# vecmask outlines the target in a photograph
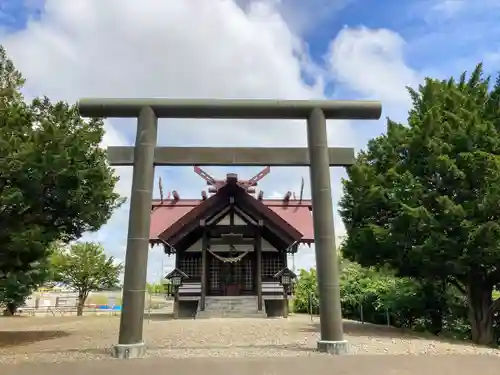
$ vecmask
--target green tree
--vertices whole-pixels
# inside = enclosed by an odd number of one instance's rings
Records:
[[[160,283],[147,283],[146,285],[146,289],[148,293],[153,294],[161,294],[166,292],[167,286],[167,285]]]
[[[344,261],[340,280],[342,305],[344,317],[357,320],[361,318],[365,321],[377,324],[387,324],[388,316],[392,325],[400,327],[414,328],[417,320],[423,317],[424,306],[423,299],[419,291],[419,284],[408,278],[395,277],[393,272],[386,270],[376,270],[372,268],[365,268],[356,263]]]
[[[363,267],[356,263],[343,260],[341,266],[340,288],[343,318],[385,325],[388,318],[391,325],[421,331],[428,331],[435,334],[444,332],[457,338],[466,338],[470,326],[464,323],[465,313],[463,307],[463,298],[452,288],[448,288],[445,292],[439,291],[438,296],[433,286],[422,284],[411,278],[395,276],[394,271],[387,269],[377,269]],[[312,313],[319,313],[319,302],[317,295],[315,269],[309,271],[301,270],[298,282],[295,289],[294,310],[299,313],[310,313],[309,299],[312,295]],[[436,312],[440,313],[438,326],[434,323]],[[436,300],[441,302],[445,309],[436,308]]]
[[[481,63],[468,78],[464,72],[457,81],[453,78],[443,81],[428,78],[417,90],[409,89],[413,105],[409,113],[407,126],[388,120],[387,133],[369,142],[367,150],[359,153],[355,165],[348,169],[348,179],[344,181],[344,195],[340,204],[340,212],[348,234],[343,247],[344,256],[365,266],[382,266],[387,264],[397,270],[399,275],[415,277],[427,283],[450,283],[463,293],[467,301],[472,340],[481,344],[494,344],[493,315],[500,306],[500,300],[492,300],[492,291],[500,282],[500,177],[500,78],[491,86],[489,78],[483,78]]]
[[[3,278],[1,282],[0,293],[0,305],[4,305],[5,307],[4,315],[12,315],[16,313],[17,308],[25,303],[27,297],[31,295],[33,290],[41,286],[46,280],[50,279],[52,275],[50,266],[48,261],[46,259],[41,262],[37,262],[36,264],[32,264],[29,270],[25,272],[12,272],[8,274],[8,277]]]
[[[79,238],[84,232],[97,230],[109,219],[112,212],[124,202],[114,190],[118,179],[107,163],[105,151],[99,146],[104,133],[103,122],[98,119],[86,121],[80,117],[76,107],[63,102],[52,103],[48,98],[36,98],[30,103],[26,103],[20,92],[25,80],[7,56],[5,50],[0,46],[0,244],[0,297],[17,285],[22,289],[38,284],[39,280],[29,280],[28,275],[35,275],[36,266],[48,258],[50,245],[57,239],[66,242]]]
[[[302,268],[299,272],[298,278],[294,288],[294,292],[295,296],[294,301],[294,309],[296,312],[307,313],[319,313],[319,296],[317,288],[316,270],[312,268],[308,271]]]
[[[54,280],[65,284],[78,292],[78,298],[77,315],[82,316],[85,302],[90,292],[116,288],[119,284],[119,277],[124,265],[116,263],[114,258],[106,256],[101,245],[89,242],[77,243],[68,248],[62,248],[55,252],[52,257],[52,265],[54,273]]]

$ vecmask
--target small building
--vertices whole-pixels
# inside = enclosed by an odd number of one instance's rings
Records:
[[[251,180],[242,181],[234,174],[228,174],[224,180],[216,180],[196,166],[195,171],[207,181],[209,194],[203,191],[200,199],[182,199],[175,190],[164,200],[154,200],[151,213],[150,240],[151,245],[162,245],[167,255],[175,254],[175,267],[184,277],[176,295],[175,312],[178,317],[200,317],[217,315],[228,316],[235,312],[268,316],[286,316],[291,287],[279,277],[285,269],[288,281],[290,273],[287,263],[287,255],[296,253],[299,245],[313,243],[312,201],[297,198],[290,191],[281,199],[264,199],[262,191],[256,194],[255,189],[259,180],[269,173],[270,169],[266,168]]]

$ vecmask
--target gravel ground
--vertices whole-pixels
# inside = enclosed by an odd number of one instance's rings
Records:
[[[148,345],[148,358],[202,358],[215,357],[224,358],[325,356],[314,351],[318,337],[318,320],[311,322],[308,316],[294,316],[287,319],[221,319],[199,320],[171,320],[165,315],[154,315],[144,323],[144,339]],[[58,362],[109,359],[109,350],[116,341],[118,334],[119,317],[111,316],[63,317],[25,317],[0,319],[0,363],[45,362]],[[500,357],[500,351],[476,346],[467,343],[442,340],[427,336],[419,336],[392,328],[346,321],[344,325],[347,339],[350,345],[352,354],[406,355],[477,354]]]

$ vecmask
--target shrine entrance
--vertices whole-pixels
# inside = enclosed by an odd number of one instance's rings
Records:
[[[173,99],[152,98],[148,99],[119,98],[97,99],[81,99],[77,105],[81,116],[88,117],[138,118],[135,147],[108,147],[107,154],[111,165],[134,166],[130,200],[129,223],[123,287],[123,299],[118,344],[113,347],[113,356],[120,358],[131,358],[144,356],[146,349],[143,339],[145,290],[150,240],[154,170],[156,166],[190,166],[194,165],[229,166],[308,166],[310,173],[318,290],[320,303],[321,330],[318,351],[338,354],[348,351],[348,345],[344,339],[340,292],[338,287],[339,279],[339,269],[336,249],[330,176],[330,166],[349,166],[355,163],[354,149],[328,147],[327,119],[379,119],[382,112],[381,102],[367,101],[271,100]],[[307,120],[307,148],[285,147],[262,148],[212,147],[157,147],[158,118],[289,120]],[[219,280],[217,285],[227,285]]]
[[[237,253],[236,254],[224,252],[210,252],[207,260],[209,264],[208,285],[207,295],[218,296],[228,296],[255,295],[256,291],[255,278],[255,257],[253,252]]]

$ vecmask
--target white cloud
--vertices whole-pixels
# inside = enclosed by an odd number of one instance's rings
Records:
[[[404,51],[405,41],[400,35],[393,31],[386,29],[370,29],[362,27],[359,28],[344,28],[337,36],[330,46],[328,57],[332,73],[337,81],[365,96],[371,98],[376,98],[384,102],[384,106],[388,104],[406,106],[409,99],[405,86],[414,86],[419,82],[419,78],[415,71],[408,67],[404,60]]]
[[[260,0],[260,3],[271,5],[275,7],[293,32],[299,35],[307,34],[308,32],[317,28],[332,17],[333,14],[341,10],[353,1],[351,0],[310,0],[306,1],[300,0]],[[237,0],[236,2],[244,9],[256,1],[248,0]]]
[[[423,3],[426,5],[427,11],[424,15],[428,22],[443,21],[451,20],[460,16],[473,17],[478,16],[493,15],[490,13],[500,7],[498,0],[483,0],[479,2],[472,0],[428,0]]]
[[[484,59],[484,63],[489,65],[492,66],[498,66],[500,63],[500,49],[497,51],[491,51],[486,53]]]
[[[438,13],[441,17],[450,18],[455,16],[462,12],[467,6],[467,1],[463,0],[442,0],[434,3],[432,7],[432,12]]]
[[[198,1],[112,0],[46,0],[44,11],[40,19],[30,21],[25,29],[12,34],[0,35],[1,41],[27,79],[26,91],[30,95],[47,95],[52,98],[74,101],[81,97],[195,97],[309,99],[323,97],[324,76],[321,68],[313,64],[304,47],[304,41],[291,31],[295,28],[286,22],[272,1],[248,2],[244,8],[229,0]],[[330,59],[332,71],[337,79],[362,95],[397,102],[404,85],[413,83],[417,76],[404,64],[402,57],[403,40],[389,30],[345,29],[332,44]],[[220,146],[256,145],[305,146],[305,126],[292,121],[224,121],[162,120],[160,124],[159,143],[163,145],[205,145]],[[128,219],[128,205],[118,211],[103,230],[87,237],[103,242],[107,251],[123,260]],[[157,169],[164,178],[165,190],[176,189],[185,197],[198,195],[203,183],[190,169]],[[308,177],[308,171],[282,168],[274,170],[263,182],[263,189],[269,193],[300,189],[300,176]],[[135,128],[132,120],[111,120],[106,123],[105,145],[126,145],[133,143]],[[337,121],[328,129],[329,144],[337,146],[359,145],[349,122]],[[130,191],[131,168],[119,168],[121,194],[128,196]],[[297,266],[311,267],[314,256],[311,249],[297,258]],[[339,198],[341,170],[334,170],[331,177],[335,200]],[[150,274],[159,273],[160,251],[151,251]],[[309,87],[300,77],[304,71],[316,78],[316,83]],[[214,174],[223,175],[229,169],[209,168]],[[250,178],[253,170],[236,170]],[[336,223],[340,236],[342,229],[337,214]],[[306,182],[305,197],[310,193]]]

